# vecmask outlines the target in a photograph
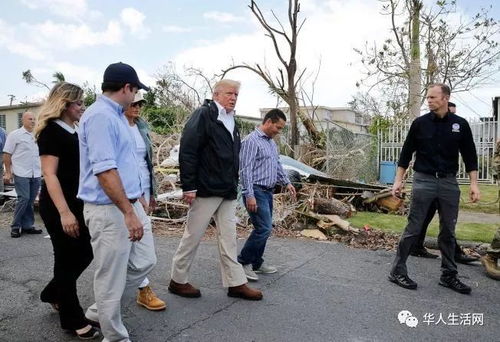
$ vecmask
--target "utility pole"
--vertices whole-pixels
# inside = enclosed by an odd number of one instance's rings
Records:
[[[15,99],[15,95],[9,94],[11,95],[7,95],[10,99],[9,107],[10,105],[11,107],[14,99]]]

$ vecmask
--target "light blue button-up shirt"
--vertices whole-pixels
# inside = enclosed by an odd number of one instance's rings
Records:
[[[128,199],[138,199],[142,194],[141,187],[139,163],[135,150],[135,142],[123,111],[122,106],[102,94],[85,112],[80,120],[79,131],[80,161],[80,183],[77,197],[86,202],[97,204],[111,204],[112,202],[103,190],[98,181],[97,174],[113,169],[117,169]]]

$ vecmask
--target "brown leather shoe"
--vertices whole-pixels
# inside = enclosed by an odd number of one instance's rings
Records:
[[[260,300],[264,297],[263,296],[262,292],[259,290],[253,289],[247,286],[247,284],[243,284],[243,285],[233,287],[229,287],[227,295],[230,297],[234,297],[239,298],[250,300]]]
[[[201,297],[201,293],[199,289],[197,289],[190,284],[189,283],[183,284],[178,283],[172,280],[171,280],[168,288],[169,292],[183,297],[192,298],[196,298]]]

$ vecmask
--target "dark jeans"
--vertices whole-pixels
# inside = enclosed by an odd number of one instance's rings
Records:
[[[254,269],[259,269],[264,261],[262,258],[265,250],[267,240],[271,234],[272,226],[273,198],[273,189],[268,189],[255,185],[253,188],[257,204],[257,212],[249,212],[249,215],[254,228],[238,257],[238,261],[243,265],[252,264]],[[244,195],[243,198],[244,204],[246,204],[246,199]]]
[[[455,226],[458,215],[460,191],[455,177],[437,178],[431,175],[416,172],[413,179],[412,200],[408,219],[408,223],[401,237],[397,250],[397,254],[392,266],[392,273],[407,275],[406,261],[409,255],[411,248],[418,239],[424,226],[424,221],[428,214],[430,206],[437,199],[440,221],[440,231],[438,237],[438,245],[442,255],[442,262],[441,267],[443,276],[451,276],[457,274],[457,268],[454,260],[455,240]]]
[[[413,245],[412,250],[416,251],[425,249],[424,248],[424,244],[427,230],[429,225],[434,217],[435,214],[438,209],[438,201],[434,200],[431,205],[428,212],[426,217],[425,218],[420,236],[418,238],[417,242]],[[455,257],[459,256],[463,253],[455,238]]]
[[[40,178],[35,178],[19,177],[14,175],[15,188],[17,196],[16,206],[13,219],[11,226],[12,229],[18,229],[29,230],[34,228],[34,213],[33,204],[40,188]]]
[[[63,329],[74,330],[82,328],[88,325],[82,308],[80,305],[77,293],[77,280],[93,259],[93,255],[90,240],[90,235],[88,229],[85,225],[83,217],[83,204],[81,203],[71,205],[70,209],[77,219],[80,227],[80,236],[77,238],[73,238],[63,232],[60,217],[52,201],[41,196],[40,203],[40,214],[43,220],[47,230],[50,235],[54,253],[54,272],[53,279],[49,282],[41,293],[40,297],[43,302],[56,303],[59,305],[59,313],[61,326]]]

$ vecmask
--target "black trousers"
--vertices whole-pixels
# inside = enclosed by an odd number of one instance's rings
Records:
[[[80,227],[80,236],[77,238],[73,238],[63,232],[59,214],[50,198],[41,194],[40,199],[40,214],[47,230],[51,238],[54,254],[54,271],[53,278],[47,285],[41,293],[40,297],[43,302],[54,303],[59,304],[59,312],[61,327],[64,329],[73,330],[80,329],[88,325],[77,295],[77,288],[76,284],[77,280],[93,259],[93,255],[90,240],[90,235],[88,229],[85,225],[83,215],[83,202],[69,203],[70,209],[77,219]]]
[[[416,251],[424,249],[424,245],[427,229],[435,215],[435,214],[438,209],[438,201],[434,200],[431,205],[427,214],[424,221],[421,233],[418,239],[414,245],[413,244],[412,250]],[[455,238],[455,257],[459,256],[463,253]]]
[[[443,276],[451,276],[457,274],[457,267],[454,260],[455,242],[455,227],[458,214],[460,194],[460,190],[457,181],[455,177],[437,178],[434,176],[416,172],[413,179],[412,200],[408,219],[408,223],[400,239],[397,251],[397,254],[392,266],[392,273],[407,275],[407,271],[406,262],[412,247],[418,239],[421,234],[430,207],[434,201],[437,201],[440,224],[440,231],[438,237],[438,245],[442,255],[442,259],[441,268]]]

